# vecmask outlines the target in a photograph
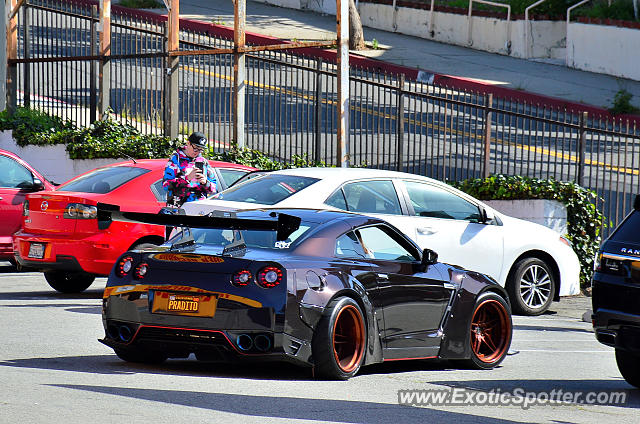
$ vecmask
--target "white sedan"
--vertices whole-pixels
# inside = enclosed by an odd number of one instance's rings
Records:
[[[229,188],[209,199],[188,203],[183,206],[187,214],[206,214],[215,210],[233,210],[264,207],[291,208],[340,209],[383,218],[401,230],[423,248],[430,248],[438,253],[440,261],[461,266],[490,276],[507,288],[514,312],[529,315],[538,315],[547,310],[553,300],[559,300],[559,296],[578,294],[580,265],[577,256],[566,239],[547,227],[504,215],[478,200],[444,183],[426,177],[400,172],[358,168],[301,168],[270,172]]]

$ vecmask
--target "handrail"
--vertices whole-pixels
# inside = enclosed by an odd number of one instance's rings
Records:
[[[570,20],[570,12],[574,9],[592,0],[583,0],[579,2],[568,8],[566,14],[567,12],[567,30]]]
[[[468,43],[470,46],[473,45],[472,34],[472,8],[474,2],[479,3],[485,4],[497,7],[503,7],[507,9],[507,42],[504,44],[507,50],[507,54],[511,54],[511,38],[510,40],[511,32],[511,6],[506,4],[498,3],[486,0],[469,0],[468,23]]]
[[[524,36],[524,49],[525,59],[527,59],[531,56],[530,52],[531,46],[533,43],[533,39],[531,43],[529,41],[530,36],[529,25],[529,11],[547,0],[539,0],[533,4],[529,6],[525,9]]]

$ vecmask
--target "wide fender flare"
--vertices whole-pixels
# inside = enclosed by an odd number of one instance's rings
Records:
[[[501,296],[510,305],[506,290],[492,279],[482,274],[473,272],[467,272],[454,296],[455,296],[450,310],[443,327],[444,336],[441,345],[439,356],[444,359],[466,359],[471,357],[471,349],[469,340],[470,334],[472,315],[477,299],[484,293],[489,292],[493,292]]]

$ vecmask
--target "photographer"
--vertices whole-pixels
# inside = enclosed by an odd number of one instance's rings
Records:
[[[181,147],[170,157],[165,169],[163,179],[163,187],[167,192],[167,207],[181,207],[184,203],[205,198],[216,191],[216,177],[207,160],[200,155],[206,147],[206,136],[199,132],[194,132],[189,137],[185,146]]]

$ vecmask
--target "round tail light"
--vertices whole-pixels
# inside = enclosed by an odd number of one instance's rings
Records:
[[[236,286],[241,287],[248,285],[251,281],[252,279],[252,275],[250,271],[248,270],[242,270],[235,273],[232,278],[232,284]]]
[[[280,284],[283,275],[282,270],[278,268],[273,266],[267,266],[258,272],[257,280],[257,284],[265,288],[271,288],[275,287]]]
[[[127,274],[129,273],[132,268],[133,264],[133,258],[130,256],[124,256],[118,263],[116,269],[116,273],[119,277],[123,277]]]
[[[148,271],[148,264],[143,262],[138,265],[135,270],[135,277],[138,279],[143,279],[144,277]]]

